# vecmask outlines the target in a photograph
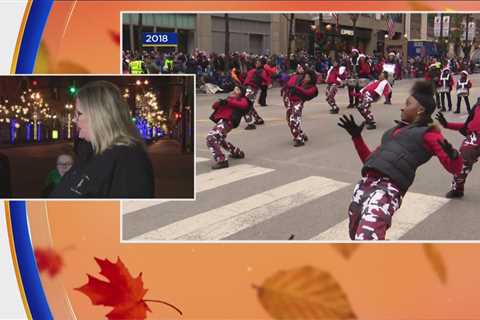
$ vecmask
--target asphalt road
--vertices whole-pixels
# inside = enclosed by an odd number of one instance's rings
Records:
[[[224,95],[197,95],[197,201],[191,202],[133,203],[124,201],[123,212],[123,239],[137,241],[177,240],[286,240],[293,236],[295,240],[348,240],[346,223],[348,206],[350,202],[354,186],[360,178],[361,164],[348,134],[335,124],[342,113],[353,114],[357,120],[362,119],[358,111],[346,108],[348,98],[346,89],[340,89],[337,98],[341,111],[340,115],[331,115],[324,96],[325,86],[319,85],[320,95],[305,105],[302,126],[309,139],[305,146],[298,148],[293,147],[291,136],[285,120],[285,112],[278,89],[269,90],[266,107],[256,107],[267,124],[250,131],[243,130],[244,122],[228,136],[228,140],[243,149],[247,158],[239,160],[231,159],[229,169],[211,171],[211,156],[205,144],[205,136],[213,124],[209,119],[212,102]],[[465,198],[458,200],[450,200],[443,197],[450,187],[451,176],[435,157],[418,170],[416,180],[405,198],[401,209],[394,215],[392,227],[387,233],[387,240],[480,240],[480,169],[476,166],[467,181]],[[377,129],[372,131],[364,130],[363,135],[371,149],[377,146],[384,131],[393,127],[414,80],[402,80],[395,83],[392,105],[384,105],[383,100],[371,106],[377,122]],[[480,96],[480,76],[474,74],[471,78],[474,86],[470,96],[471,104]],[[460,146],[463,137],[458,132],[443,130],[444,135],[456,147]],[[446,113],[447,120],[463,122],[467,115],[463,105],[461,115]],[[456,94],[452,98],[456,104]]]

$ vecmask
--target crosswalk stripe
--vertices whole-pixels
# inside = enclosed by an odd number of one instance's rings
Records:
[[[318,176],[311,176],[261,193],[227,205],[192,216],[134,238],[134,240],[220,240],[244,229],[281,214],[287,211],[347,186],[350,184]]]
[[[242,164],[219,170],[214,170],[207,173],[202,174],[198,175],[196,181],[197,185],[196,192],[198,193],[209,190],[241,180],[268,173],[274,171],[274,169],[260,167],[247,164]]]
[[[122,213],[122,214],[126,214],[140,210],[144,209],[164,203],[169,202],[166,200],[153,199],[151,200],[143,200],[137,201],[123,200],[121,201],[122,205],[121,207]]]
[[[386,238],[392,240],[398,240],[417,225],[439,209],[449,202],[449,199],[441,197],[434,196],[417,193],[409,192],[403,199],[401,208],[393,215],[392,221],[392,225],[389,230],[387,230]],[[346,219],[341,222],[312,238],[311,240],[349,240],[348,229],[348,219]],[[347,214],[348,209],[345,207],[345,214]]]
[[[196,163],[200,163],[209,161],[210,160],[209,158],[199,157],[197,155],[196,159]]]
[[[246,164],[242,164],[223,169],[211,171],[203,174],[197,175],[197,188],[196,193],[206,191],[225,185],[249,178],[272,172],[275,169],[265,168]],[[171,202],[166,200],[155,200],[135,201],[123,200],[122,214],[126,214],[164,203]],[[210,160],[205,158],[199,158],[202,159]]]

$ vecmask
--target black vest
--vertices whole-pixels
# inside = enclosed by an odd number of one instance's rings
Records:
[[[399,187],[405,193],[413,182],[417,168],[428,161],[433,155],[425,149],[424,142],[424,134],[429,130],[429,126],[414,126],[410,125],[405,127],[395,136],[391,135],[400,125],[388,130],[384,133],[380,147],[372,153],[365,163],[362,172],[363,176],[369,169],[373,169],[391,178],[395,185]]]

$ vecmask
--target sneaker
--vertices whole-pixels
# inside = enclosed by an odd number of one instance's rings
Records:
[[[255,120],[255,125],[263,125],[264,124],[264,120],[262,119],[258,119],[260,120]]]
[[[456,114],[460,114],[460,111],[455,111],[452,113]]]
[[[347,107],[347,109],[351,109],[356,107],[352,104],[349,104]]]
[[[248,124],[245,128],[245,130],[254,130],[256,129],[256,125],[254,124]]]
[[[212,167],[211,168],[215,170],[218,169],[226,168],[229,167],[229,164],[227,160],[223,161],[222,161],[215,163],[217,164],[212,165]]]
[[[385,101],[384,104],[387,105],[391,105],[392,104],[391,101]]]
[[[245,158],[245,155],[243,151],[240,151],[236,153],[231,153],[229,156],[229,158],[237,159],[241,159]]]
[[[336,109],[330,109],[329,113],[330,111],[330,114],[338,114],[339,113],[339,109],[338,108]]]
[[[366,128],[367,130],[371,130],[376,129],[376,123],[372,122],[374,123],[368,123],[366,124]]]
[[[445,196],[448,198],[452,199],[455,198],[462,198],[464,196],[464,192],[463,191],[455,190],[450,190]]]
[[[294,147],[298,147],[303,146],[306,144],[301,140],[294,140]]]

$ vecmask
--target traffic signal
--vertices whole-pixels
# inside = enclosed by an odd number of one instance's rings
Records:
[[[69,87],[68,90],[69,94],[73,96],[75,96],[77,94],[78,88],[74,85],[73,85]]]
[[[181,114],[180,112],[176,112],[174,113],[175,119],[176,120],[180,120],[182,115]]]

